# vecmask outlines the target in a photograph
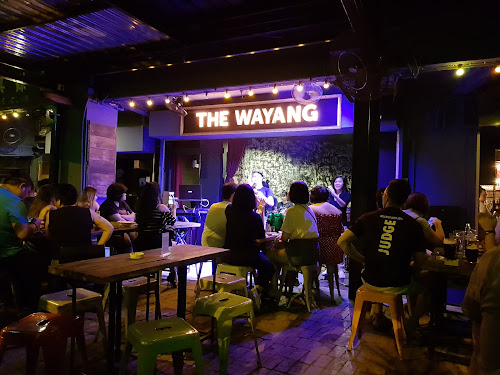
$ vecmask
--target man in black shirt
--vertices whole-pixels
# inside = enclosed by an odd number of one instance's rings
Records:
[[[411,191],[409,184],[404,180],[392,180],[383,195],[383,209],[362,215],[338,240],[338,244],[347,255],[363,264],[362,280],[366,287],[389,293],[400,294],[417,294],[420,288],[412,278],[412,273],[416,276],[426,258],[422,227],[415,220],[405,213],[401,209]],[[424,306],[415,306],[414,320],[418,318]],[[415,326],[418,320],[408,322],[410,327]],[[414,263],[413,273],[410,265],[413,257]],[[360,252],[353,245],[357,240]]]

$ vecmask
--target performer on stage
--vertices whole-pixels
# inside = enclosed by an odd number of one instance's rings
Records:
[[[261,172],[253,171],[251,179],[252,185],[258,204],[257,211],[265,214],[269,211],[274,207],[274,197],[272,192],[269,187],[265,187],[263,184],[263,176]]]

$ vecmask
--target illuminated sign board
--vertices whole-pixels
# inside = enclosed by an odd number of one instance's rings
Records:
[[[182,135],[245,132],[280,131],[322,129],[339,129],[341,114],[341,95],[329,95],[324,97],[319,102],[301,104],[292,99],[288,99],[247,103],[239,103],[215,106],[186,107],[188,113],[182,120]]]

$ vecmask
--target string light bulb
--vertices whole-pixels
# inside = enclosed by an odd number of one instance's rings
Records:
[[[224,95],[224,99],[225,97],[227,99],[231,97],[231,96],[227,89],[226,90]]]
[[[131,108],[134,108],[135,106],[135,102],[133,101],[129,101],[129,103],[128,103]]]
[[[331,86],[330,85],[328,81],[328,79],[325,79],[325,81],[323,86],[326,90],[327,89]]]
[[[455,72],[456,75],[459,76],[463,76],[465,72],[465,71],[461,66],[461,64]]]
[[[498,65],[494,68],[494,72],[496,73],[500,73],[500,65]]]
[[[183,98],[184,102],[186,102],[186,103],[190,101],[190,100],[187,94],[185,94]]]
[[[248,92],[248,96],[252,97],[254,94],[252,87],[250,87]]]
[[[170,103],[170,98],[168,97],[165,98],[165,103],[168,104]]]
[[[2,114],[1,118],[4,120],[8,119],[6,118],[8,117],[4,114]]]
[[[302,90],[303,92],[303,87],[301,83],[302,82],[299,82],[297,87],[297,91],[301,92]]]
[[[275,84],[272,90],[273,95],[274,94],[278,94],[278,90],[276,84]]]
[[[19,113],[15,112],[13,112],[13,116],[14,118],[18,118],[19,117]]]
[[[147,104],[150,108],[153,104],[153,103],[152,99],[149,98],[147,101]]]

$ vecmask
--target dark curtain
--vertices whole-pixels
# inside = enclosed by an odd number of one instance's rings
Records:
[[[248,139],[233,139],[228,141],[227,165],[226,166],[227,177],[225,182],[233,182],[233,178],[242,160],[245,151],[248,144]]]
[[[182,170],[182,160],[181,156],[177,155],[174,160],[173,173],[173,185],[172,187],[175,192],[175,196],[179,198],[179,185],[182,185],[183,181]]]

